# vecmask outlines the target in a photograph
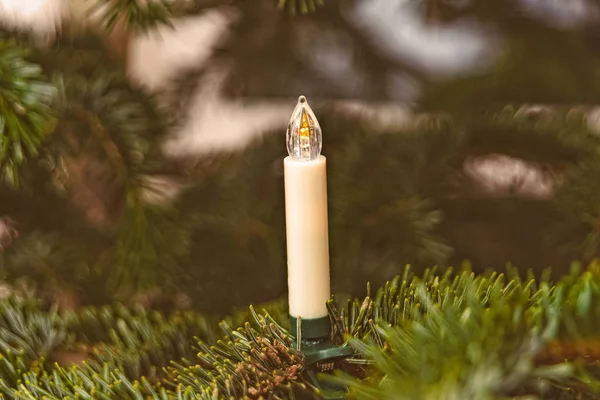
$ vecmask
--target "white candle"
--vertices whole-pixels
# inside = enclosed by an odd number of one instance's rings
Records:
[[[330,297],[330,284],[326,172],[326,158],[320,154],[322,137],[320,127],[304,96],[301,96],[291,118],[287,134],[287,145],[289,156],[284,159],[285,198],[286,212],[289,306],[290,317],[306,319],[322,318],[328,315],[326,304]]]

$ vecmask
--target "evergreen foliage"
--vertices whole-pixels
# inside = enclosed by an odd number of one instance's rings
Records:
[[[173,104],[159,104],[155,96],[127,81],[123,63],[109,52],[99,34],[65,31],[50,43],[42,43],[27,33],[2,30],[2,82],[5,128],[14,133],[3,137],[8,152],[3,159],[7,190],[0,191],[0,213],[14,235],[2,239],[2,277],[12,283],[25,280],[43,296],[52,298],[56,292],[70,292],[83,304],[98,304],[129,299],[159,286],[165,297],[185,293],[197,309],[224,314],[251,301],[266,301],[280,296],[285,291],[285,271],[281,132],[266,135],[239,154],[217,154],[188,170],[177,169],[159,153],[163,137],[179,121],[171,117]],[[494,68],[476,76],[433,82],[418,76],[425,91],[417,103],[418,115],[403,128],[366,123],[362,115],[349,116],[325,103],[314,107],[323,128],[329,168],[331,251],[334,290],[355,294],[366,279],[380,284],[398,273],[396,264],[448,265],[466,258],[484,259],[474,264],[477,270],[511,261],[541,270],[551,264],[563,271],[573,258],[588,261],[598,255],[595,215],[593,199],[594,165],[598,139],[586,126],[587,108],[564,106],[534,112],[506,101],[549,101],[562,99],[577,102],[595,101],[592,68],[597,57],[587,44],[575,46],[574,35],[548,26],[515,10],[508,1],[468,10],[482,22],[507,34],[506,52]],[[489,215],[522,206],[514,196],[494,201],[470,198],[463,166],[469,157],[490,153],[504,153],[543,165],[559,177],[565,171],[556,199],[525,205],[537,211],[515,216],[514,225],[534,226],[533,214],[552,222],[537,229],[543,235],[524,235],[518,246],[531,248],[529,258],[505,248],[502,260],[491,260],[461,245],[462,215],[478,207]],[[157,23],[218,5],[220,1],[152,4],[153,10],[138,2],[99,2],[108,28],[121,19],[132,25],[127,28],[142,31]],[[256,61],[266,69],[263,55],[249,57],[249,29],[258,29],[253,18],[268,8],[277,16],[277,3],[270,1],[233,3],[247,17],[234,27],[233,42],[225,44],[215,57],[219,59],[241,56],[232,74],[253,71],[244,64]],[[186,190],[174,203],[147,201],[157,192],[152,179],[172,180]],[[338,7],[333,3],[306,17],[342,30]],[[541,74],[532,74],[528,56],[551,60],[553,74],[563,78],[549,82]],[[298,21],[283,16],[269,32],[273,35]],[[311,9],[310,2],[288,1],[284,6]],[[549,57],[559,43],[570,57]],[[538,46],[542,37],[553,38],[554,47]],[[280,35],[280,46],[287,46],[294,36]],[[34,108],[20,115],[15,104]],[[185,76],[179,78],[186,87],[193,86]]]
[[[474,274],[466,265],[460,271],[429,269],[422,274],[415,274],[410,267],[373,293],[368,289],[366,298],[350,300],[344,308],[333,298],[328,304],[333,327],[332,338],[338,345],[354,347],[356,355],[342,363],[336,375],[324,379],[348,385],[349,398],[366,399],[409,398],[436,399],[474,398],[505,400],[527,398],[559,399],[600,398],[600,387],[596,370],[598,321],[600,306],[600,266],[593,264],[584,270],[575,264],[571,273],[554,284],[547,273],[538,280],[531,275],[522,279],[515,268],[503,273]],[[46,398],[51,399],[98,398],[148,399],[319,398],[321,390],[313,386],[307,375],[303,355],[292,344],[292,338],[283,325],[287,316],[280,304],[266,305],[274,314],[250,310],[220,323],[222,338],[217,333],[215,320],[188,312],[167,315],[121,306],[88,307],[76,312],[59,313],[24,300],[11,299],[2,301],[3,328],[1,333],[0,392],[9,398],[20,399]],[[65,356],[79,351],[80,359],[72,366]],[[230,322],[251,317],[236,330],[231,327]]]
[[[15,247],[4,255],[5,276],[12,281],[23,277],[32,278],[34,284],[46,286],[39,288],[42,293],[57,285],[64,289],[86,291],[98,300],[123,297],[153,285],[163,277],[156,277],[157,270],[176,267],[175,259],[186,249],[186,230],[169,206],[151,203],[145,199],[155,191],[150,180],[152,176],[170,173],[160,152],[162,137],[172,123],[152,96],[129,83],[119,62],[112,59],[99,38],[90,34],[78,38],[65,37],[50,47],[34,47],[29,58],[42,67],[18,67],[25,71],[44,71],[49,78],[45,86],[35,83],[25,87],[40,95],[25,94],[24,104],[35,100],[41,108],[45,103],[39,98],[49,90],[45,87],[54,88],[51,107],[46,109],[45,119],[51,114],[54,122],[50,132],[46,132],[43,146],[25,154],[30,158],[21,191],[3,193],[3,212],[18,218],[20,235]],[[45,120],[32,112],[19,116],[6,115],[9,126],[26,127],[29,119],[36,118],[36,129],[41,129]],[[10,136],[28,143],[38,143],[28,138],[31,132]],[[55,214],[48,216],[47,207],[56,204]],[[30,40],[21,37],[22,46],[27,46]],[[7,149],[22,148],[18,142]],[[56,274],[61,270],[70,272],[63,276]],[[15,84],[25,86],[16,79]],[[12,161],[9,153],[5,159]]]
[[[55,87],[43,77],[41,68],[25,59],[26,50],[18,46],[14,40],[1,40],[0,45],[0,94],[2,101],[0,105],[0,164],[1,173],[0,178],[3,183],[13,187],[19,184],[19,169],[26,160],[37,156],[43,141],[53,128],[54,120],[50,103],[54,99]]]
[[[373,298],[367,297],[360,307],[357,301],[349,303],[349,311],[336,312],[338,341],[349,339],[350,344],[370,362],[371,376],[361,381],[342,376],[335,380],[348,384],[354,399],[402,398],[437,399],[471,398],[488,399],[531,398],[556,399],[597,398],[599,389],[595,366],[588,362],[596,357],[595,333],[598,309],[594,303],[599,293],[597,264],[578,274],[579,268],[574,268],[573,273],[554,286],[547,278],[537,280],[532,277],[521,280],[515,270],[506,274],[493,273],[478,277],[468,271],[455,275],[448,271],[440,275],[429,269],[421,278],[407,272],[378,291]],[[379,321],[376,327],[372,321]]]
[[[354,294],[366,279],[384,287],[342,307],[333,299],[328,303],[334,343],[355,348],[356,356],[341,363],[339,375],[328,379],[348,385],[351,397],[359,399],[412,398],[435,399],[564,399],[599,398],[597,333],[600,308],[600,266],[564,276],[566,259],[592,260],[600,254],[598,195],[600,138],[588,123],[588,109],[575,104],[598,102],[598,54],[585,32],[556,29],[519,11],[515,1],[471,1],[466,9],[436,1],[426,2],[429,19],[450,20],[466,13],[505,35],[505,50],[494,67],[477,75],[442,81],[433,80],[372,50],[366,53],[367,99],[387,99],[387,72],[401,70],[424,86],[415,117],[403,127],[378,125],[325,103],[314,107],[324,130],[329,169],[331,252],[334,290]],[[269,312],[242,311],[217,324],[221,316],[249,302],[275,299],[285,291],[284,216],[281,132],[266,135],[241,153],[216,155],[181,173],[160,152],[163,137],[181,120],[171,117],[173,104],[160,104],[154,95],[127,80],[123,61],[114,58],[100,33],[63,31],[55,40],[43,42],[31,34],[0,29],[0,275],[23,296],[0,301],[0,395],[13,399],[201,399],[318,397],[323,394],[308,377],[305,362],[286,329],[287,309],[283,300],[268,305]],[[557,179],[557,196],[529,207],[549,218],[549,229],[534,228],[538,247],[529,246],[531,238],[512,232],[535,258],[535,273],[513,270],[506,274],[422,269],[426,264],[451,265],[469,254],[451,233],[452,217],[487,201],[472,196],[463,165],[472,157],[494,153],[508,154],[545,166]],[[248,42],[262,36],[282,38],[276,45],[289,51],[300,30],[279,36],[280,28],[299,28],[284,17],[249,35],[266,6],[304,13],[317,11],[318,0],[268,0],[268,4],[234,2],[243,15],[232,36],[240,42],[224,44],[215,59],[252,55],[232,70],[232,77],[259,69],[256,79],[277,70]],[[127,32],[144,33],[175,18],[233,2],[213,0],[139,2],[122,0],[94,3],[106,33],[122,24]],[[196,311],[174,311],[171,303],[161,312],[131,305],[137,296],[159,287],[164,298],[187,295]],[[153,182],[164,177],[186,188],[174,202],[149,200],[159,192]],[[315,20],[331,22],[335,30],[346,27],[336,3]],[[496,214],[521,203],[511,191],[487,208]],[[288,57],[267,49],[284,60],[285,72],[295,76],[299,54]],[[559,267],[554,276],[533,277],[551,262]],[[420,274],[410,270],[384,284],[409,261]],[[58,300],[62,294],[74,294],[76,304],[64,305]],[[548,102],[552,107],[520,106],[513,102]],[[244,94],[255,94],[262,87],[251,82]],[[507,250],[501,262],[520,260]],[[281,89],[269,79],[269,95]],[[521,218],[517,225],[529,226],[531,219]],[[121,299],[128,305],[105,306]],[[363,51],[365,39],[354,35]],[[189,79],[178,78],[189,89]]]

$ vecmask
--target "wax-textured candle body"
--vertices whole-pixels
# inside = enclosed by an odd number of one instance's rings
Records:
[[[288,271],[289,307],[290,316],[305,319],[321,318],[328,316],[326,304],[330,297],[330,278],[329,259],[326,160],[324,156],[319,156],[315,159],[309,161],[296,159],[291,156],[284,158],[286,219]]]

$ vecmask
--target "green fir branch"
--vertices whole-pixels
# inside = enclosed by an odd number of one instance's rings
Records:
[[[94,278],[89,265],[86,261],[85,249],[56,232],[48,233],[37,231],[32,231],[19,235],[4,253],[5,259],[2,268],[6,280],[10,282],[26,282],[39,296],[51,288],[55,291],[62,289],[73,290]]]
[[[66,322],[55,310],[41,311],[36,304],[14,298],[0,302],[0,352],[7,355],[14,354],[21,354],[32,360],[47,358],[56,349],[70,340]]]
[[[157,312],[151,312],[139,307],[132,309],[119,304],[111,307],[106,306],[99,308],[87,307],[77,313],[70,328],[77,332],[74,343],[81,344],[91,347],[90,351],[97,362],[119,368],[130,380],[144,377],[155,382],[163,373],[163,369],[173,362],[184,362],[195,357],[194,343],[199,339],[209,343],[214,342],[216,337],[216,324],[213,320],[192,312],[178,312],[167,317]]]
[[[290,398],[296,390],[304,391],[309,390],[308,386],[299,379],[303,369],[303,355],[292,347],[291,338],[288,333],[267,314],[259,315],[251,309],[257,328],[246,322],[244,326],[234,331],[226,322],[220,324],[226,334],[225,338],[218,341],[216,345],[209,346],[200,341],[197,365],[180,366],[173,370],[175,381],[195,391],[200,399],[227,398],[261,398],[270,397],[274,399]]]
[[[176,264],[173,259],[184,253],[187,245],[185,224],[180,224],[169,207],[162,205],[152,205],[146,200],[156,190],[148,183],[152,174],[163,174],[165,162],[161,152],[161,142],[172,123],[155,98],[129,82],[120,64],[113,63],[99,49],[102,45],[92,37],[72,42],[66,41],[58,54],[65,62],[76,62],[76,67],[60,70],[48,54],[41,56],[47,68],[52,70],[61,92],[56,107],[61,119],[53,139],[46,147],[46,156],[54,167],[55,182],[58,187],[75,201],[84,211],[99,215],[97,223],[112,228],[114,244],[97,258],[95,270],[110,291],[117,294],[147,288],[162,280],[157,273],[162,267],[168,270]],[[96,179],[94,190],[89,189],[89,179]],[[97,68],[105,62],[108,67]]]
[[[239,0],[153,0],[149,1],[131,0],[93,0],[95,1],[88,10],[88,14],[98,16],[101,25],[108,31],[113,31],[120,22],[128,32],[147,33],[154,28],[162,26],[173,28],[173,18],[198,14],[217,7],[234,3]],[[279,9],[288,11],[291,15],[311,13],[324,6],[324,0],[275,0]]]
[[[340,345],[352,345],[357,355],[346,362],[344,368],[355,373],[328,378],[349,386],[350,398],[367,399],[408,398],[439,399],[470,398],[504,400],[536,395],[554,399],[596,398],[600,392],[600,382],[594,364],[600,355],[596,349],[600,304],[600,267],[594,264],[582,273],[577,269],[554,285],[546,276],[521,278],[515,269],[504,274],[492,273],[477,275],[464,268],[458,272],[429,270],[417,276],[407,267],[404,273],[364,299],[350,301],[346,309],[341,309],[333,298],[328,304],[333,325],[332,338]],[[2,340],[18,336],[10,347],[0,346],[0,393],[14,399],[30,399],[42,396],[49,399],[101,398],[114,399],[159,399],[284,398],[317,393],[305,373],[304,356],[292,346],[292,338],[287,330],[267,313],[257,314],[251,306],[248,317],[251,321],[234,330],[227,321],[220,324],[226,336],[215,341],[212,321],[193,313],[178,313],[170,316],[120,305],[100,308],[89,307],[75,312],[63,313],[41,310],[35,303],[7,302]],[[88,361],[72,366],[50,365],[44,360],[59,360],[61,351],[87,349]],[[61,341],[48,340],[48,323],[59,328]]]
[[[4,183],[14,187],[19,186],[19,169],[25,162],[38,156],[42,143],[54,128],[55,120],[51,104],[55,97],[56,89],[44,76],[41,67],[27,60],[28,52],[11,40],[0,39],[0,180]]]
[[[493,273],[477,276],[467,270],[455,275],[450,269],[440,275],[429,269],[420,277],[406,269],[404,275],[389,282],[372,296],[368,295],[363,301],[349,301],[347,308],[340,310],[334,299],[328,305],[333,326],[333,337],[340,345],[349,344],[357,350],[360,358],[348,360],[350,364],[369,364],[369,371],[367,379],[358,379],[340,373],[333,381],[348,385],[352,398],[363,399],[406,398],[435,399],[471,398],[484,399],[508,399],[545,394],[549,398],[581,398],[597,398],[600,388],[593,361],[588,357],[597,357],[594,343],[599,313],[600,271],[598,265],[591,265],[588,270],[580,274],[577,269],[554,286],[544,277],[540,280],[530,277],[523,281],[514,269],[506,274]],[[579,343],[573,352],[572,343]]]
[[[173,16],[173,1],[169,0],[152,0],[148,1],[130,0],[95,0],[95,3],[89,8],[88,13],[91,15],[99,15],[100,24],[108,31],[113,31],[119,22],[123,22],[126,31],[147,33],[151,29],[155,27],[165,25],[171,27],[173,26],[171,20]]]

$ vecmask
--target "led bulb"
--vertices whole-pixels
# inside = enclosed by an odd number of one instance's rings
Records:
[[[287,149],[290,156],[295,159],[308,161],[317,159],[320,154],[322,146],[322,134],[320,126],[312,110],[308,104],[305,96],[300,96],[289,123],[286,135]]]

